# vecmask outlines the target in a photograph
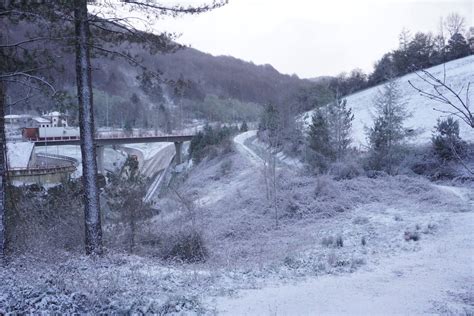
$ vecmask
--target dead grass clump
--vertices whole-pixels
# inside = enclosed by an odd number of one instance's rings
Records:
[[[369,219],[367,217],[363,216],[358,216],[354,218],[353,223],[359,225],[363,225],[368,223],[369,221]]]
[[[168,236],[168,238],[161,240],[162,250],[162,257],[166,260],[178,261],[185,263],[196,263],[205,262],[208,257],[208,251],[201,233],[197,231],[191,231],[187,232],[183,231],[175,235]]]
[[[409,240],[418,241],[420,239],[420,235],[418,231],[411,231],[407,230],[406,232],[405,230],[404,237],[405,241],[411,241]]]
[[[342,248],[343,246],[343,239],[341,235],[339,235],[336,237],[331,236],[327,237],[323,237],[322,241],[321,242],[323,246],[327,247],[338,248]]]

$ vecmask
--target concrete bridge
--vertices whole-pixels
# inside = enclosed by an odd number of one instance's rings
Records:
[[[106,173],[103,166],[104,158],[104,146],[140,143],[152,143],[161,142],[174,143],[176,152],[175,161],[179,165],[182,161],[182,146],[183,142],[191,140],[195,135],[171,135],[149,136],[126,137],[120,136],[114,137],[109,135],[107,136],[100,136],[95,138],[94,142],[96,146],[96,153],[97,157],[98,171],[103,174]],[[72,139],[69,137],[54,137],[54,141],[50,139],[46,140],[39,139],[31,141],[37,146],[51,146],[74,145],[80,145],[80,139]]]

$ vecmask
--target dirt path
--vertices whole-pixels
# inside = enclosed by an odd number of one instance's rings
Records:
[[[446,215],[447,223],[440,228],[432,238],[420,240],[418,251],[404,251],[369,264],[350,274],[330,275],[309,278],[305,281],[292,284],[274,285],[258,289],[238,291],[237,297],[219,297],[213,301],[217,314],[233,315],[405,315],[438,314],[463,315],[474,313],[474,190],[470,188],[462,188],[443,186],[437,187],[464,200],[472,211],[461,213],[450,213]],[[235,136],[234,141],[239,152],[256,165],[261,163],[261,158],[250,148],[243,143],[256,133],[251,131]],[[406,214],[406,219],[410,218],[410,214]]]
[[[216,309],[219,314],[238,315],[397,315],[444,314],[462,315],[474,312],[474,211],[464,213],[453,213],[447,225],[443,228],[431,242],[421,243],[421,250],[416,252],[404,252],[394,257],[381,260],[374,266],[367,266],[353,273],[336,276],[327,275],[295,284],[269,287],[260,289],[242,291],[237,298],[222,297],[216,301]],[[446,191],[453,193],[472,205],[472,189],[447,187]]]
[[[245,144],[245,141],[250,138],[255,136],[257,132],[256,130],[252,130],[239,134],[234,137],[234,142],[236,145],[236,147],[240,154],[250,160],[254,165],[258,165],[259,166],[263,164],[264,163],[263,159]]]

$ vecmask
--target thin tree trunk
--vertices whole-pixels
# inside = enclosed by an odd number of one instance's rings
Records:
[[[7,179],[6,174],[7,170],[6,147],[5,126],[5,122],[4,118],[5,114],[5,108],[6,92],[4,82],[0,80],[0,263],[5,258],[6,238],[6,226],[5,222],[6,216],[6,189]]]
[[[88,19],[87,0],[74,0],[74,12],[76,41],[75,45],[76,61],[76,72],[77,88],[79,108],[79,119],[81,142],[81,149],[83,170],[85,230],[85,242],[86,254],[94,254],[98,255],[102,254],[102,238],[101,219],[99,197],[99,192],[97,184],[97,165],[94,140],[94,128],[93,105],[90,53],[90,33]]]

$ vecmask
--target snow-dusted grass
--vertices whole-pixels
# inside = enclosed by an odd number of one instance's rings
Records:
[[[243,289],[264,287],[263,291],[249,296],[262,299],[262,303],[247,312],[272,313],[266,307],[273,304],[273,296],[281,301],[277,311],[292,312],[283,308],[287,302],[272,291],[283,282],[318,276],[300,285],[309,294],[313,285],[321,283],[329,287],[324,297],[337,301],[336,290],[346,285],[336,280],[352,280],[342,295],[352,295],[359,281],[373,282],[365,291],[358,293],[363,299],[387,284],[379,280],[387,279],[395,282],[405,275],[409,281],[420,263],[414,259],[420,257],[429,262],[421,253],[430,252],[430,243],[450,242],[452,229],[469,230],[469,226],[462,226],[471,214],[469,207],[459,196],[422,180],[405,177],[386,177],[378,179],[357,178],[345,181],[335,181],[328,177],[314,178],[282,172],[281,176],[285,179],[279,193],[282,199],[279,227],[275,227],[273,213],[265,200],[261,177],[251,163],[235,153],[199,164],[178,190],[187,199],[196,201],[205,196],[213,196],[213,191],[220,187],[216,198],[191,207],[192,213],[178,201],[163,201],[161,214],[148,221],[141,222],[140,229],[159,236],[197,229],[202,232],[210,257],[206,263],[195,265],[173,265],[156,257],[152,253],[135,256],[117,253],[114,249],[102,259],[92,259],[59,250],[55,259],[18,258],[0,272],[0,310],[31,312],[40,311],[111,313],[116,312],[150,312],[159,313],[166,309],[196,313],[211,313],[215,304],[213,298]],[[217,300],[217,311],[246,312],[233,307],[242,303],[241,307],[256,303],[243,292],[243,301]],[[308,303],[302,300],[310,295],[291,291],[300,287],[284,286],[292,302]],[[418,230],[421,238],[418,242],[405,242],[404,235],[405,230]],[[221,164],[229,160],[233,160],[231,170],[224,175],[221,170]],[[342,247],[323,242],[329,237],[342,239]],[[437,298],[442,306],[452,304],[441,295],[423,297]],[[370,307],[362,304],[346,306],[348,313],[361,306]],[[446,275],[439,275],[436,282],[441,285]],[[354,277],[340,273],[358,271]],[[430,274],[423,274],[427,277],[415,280],[426,282]],[[387,270],[386,265],[392,261],[395,265]],[[387,288],[386,292],[393,295],[394,288]],[[466,263],[461,259],[453,268]],[[285,201],[293,205],[287,208]],[[418,283],[412,280],[409,285]]]
[[[307,315],[311,314],[326,315],[417,315],[426,314],[459,315],[469,315],[473,313],[472,282],[473,271],[472,262],[472,248],[474,241],[472,233],[474,221],[473,212],[458,215],[449,225],[451,235],[446,235],[444,227],[438,237],[422,235],[420,242],[408,242],[409,245],[419,245],[394,257],[383,258],[376,263],[364,267],[352,274],[336,276],[328,275],[307,279],[296,284],[274,285],[262,289],[242,291],[238,297],[221,299],[216,302],[218,313],[228,315]]]
[[[219,177],[220,163],[212,161],[198,167],[185,183],[186,195],[193,197],[197,202],[197,217],[202,229],[208,237],[215,261],[233,266],[246,265],[254,266],[266,262],[282,261],[288,254],[304,252],[320,242],[325,237],[338,234],[342,234],[349,244],[358,245],[362,237],[366,237],[368,243],[377,243],[378,247],[392,247],[391,251],[402,246],[405,222],[401,224],[393,219],[397,215],[402,217],[409,216],[410,222],[417,218],[429,217],[428,213],[434,213],[465,210],[467,206],[458,201],[457,197],[434,188],[430,183],[421,179],[406,177],[385,177],[377,179],[370,179],[362,177],[344,181],[335,181],[325,176],[316,178],[300,175],[281,169],[279,176],[278,208],[279,228],[275,227],[275,212],[265,197],[265,187],[262,175],[258,169],[248,168],[248,163],[243,163],[234,157],[232,171],[229,176]],[[381,239],[363,235],[368,227],[352,226],[352,221],[355,216],[366,216],[374,226],[375,234],[381,234]],[[395,234],[387,243],[387,229]],[[395,247],[393,241],[400,240]],[[386,227],[387,223],[394,226]]]
[[[408,74],[398,79],[399,88],[403,97],[402,100],[407,103],[407,109],[412,113],[412,117],[406,121],[406,127],[414,128],[420,132],[412,141],[416,143],[425,143],[430,140],[431,134],[438,118],[444,115],[438,111],[433,110],[433,108],[441,110],[453,110],[447,106],[426,98],[418,94],[418,92],[409,85],[408,80],[423,90],[432,91],[432,88],[415,74]],[[353,138],[357,146],[367,144],[365,130],[365,126],[369,127],[372,126],[373,119],[371,114],[373,111],[373,101],[381,86],[377,86],[351,95],[346,97],[348,107],[352,108],[355,118],[353,124]],[[465,89],[468,82],[474,83],[474,56],[470,56],[449,62],[444,65],[440,65],[427,69],[431,73],[438,78],[442,79],[444,74],[444,70],[446,70],[446,82],[457,91],[464,87],[462,96],[465,100]],[[474,142],[474,129],[470,128],[466,123],[460,121],[460,134],[463,139]],[[313,111],[309,111],[302,116],[306,124],[310,124]],[[470,100],[474,99],[474,92],[471,88],[470,95]]]
[[[5,269],[0,270],[0,312],[12,307],[24,312],[44,311],[105,313],[138,312],[162,313],[169,312],[212,313],[215,306],[218,312],[233,311],[237,314],[310,313],[312,305],[318,302],[322,312],[371,313],[384,306],[401,314],[436,311],[457,312],[469,307],[470,301],[456,301],[460,295],[469,296],[473,289],[465,288],[473,274],[469,267],[469,252],[472,248],[472,238],[464,238],[465,233],[472,230],[472,188],[437,187],[425,179],[405,176],[370,178],[363,176],[339,182],[328,176],[317,177],[300,173],[294,168],[278,167],[278,213],[266,198],[262,162],[242,138],[235,151],[198,164],[175,181],[176,188],[158,202],[159,214],[139,222],[136,256],[121,254],[114,248],[103,258],[93,259],[58,250],[59,260],[28,258],[17,259]],[[164,260],[160,253],[168,238],[189,231],[201,232],[208,255],[207,262],[190,265]],[[227,299],[228,295],[252,288],[260,289],[255,292],[242,292],[242,300]],[[419,241],[405,241],[405,232],[418,233]],[[458,262],[448,263],[444,253],[455,258]],[[351,297],[356,297],[359,303],[349,304]],[[415,300],[410,297],[421,293],[427,293]],[[295,281],[300,282],[295,286],[283,284]],[[444,294],[449,290],[454,294],[454,298]],[[342,309],[327,309],[334,304]],[[105,226],[105,235],[112,234]],[[411,299],[411,304],[399,303]],[[243,309],[248,305],[253,309]]]

